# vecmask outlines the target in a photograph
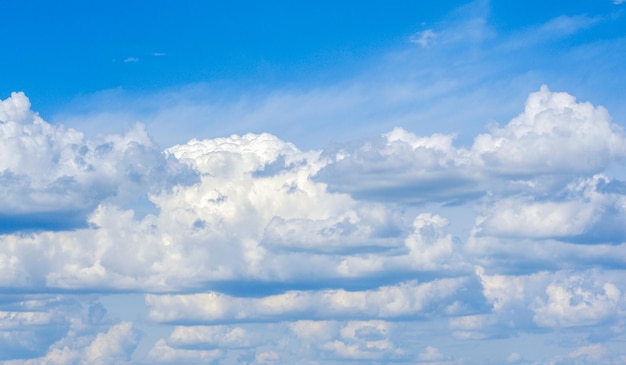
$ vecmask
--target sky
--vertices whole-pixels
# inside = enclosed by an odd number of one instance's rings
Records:
[[[329,2],[81,1],[51,2],[28,0],[1,3],[0,104],[0,364],[554,364],[624,364],[626,359],[626,4],[623,0],[566,1]]]

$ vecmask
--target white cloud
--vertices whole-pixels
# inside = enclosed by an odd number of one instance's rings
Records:
[[[405,271],[410,272],[435,271],[445,271],[458,274],[471,271],[467,261],[462,256],[460,242],[444,229],[448,224],[446,219],[438,215],[423,213],[414,218],[413,231],[404,240],[403,254],[395,254],[387,257],[377,254],[352,255],[345,258],[339,266],[339,273],[349,277],[357,277],[367,275],[374,275],[381,272]]]
[[[5,235],[0,238],[6,244],[0,252],[0,259],[6,261],[5,285],[59,288],[83,288],[104,287],[112,289],[170,290],[191,287],[201,283],[243,279],[273,282],[289,282],[306,276],[314,283],[330,278],[381,277],[392,271],[404,273],[453,269],[460,272],[467,268],[457,250],[460,244],[445,230],[446,220],[438,215],[424,214],[414,219],[413,229],[408,223],[410,217],[395,208],[381,204],[355,201],[349,195],[327,192],[325,184],[310,179],[327,161],[316,152],[301,152],[292,145],[267,134],[249,135],[192,142],[167,149],[166,154],[195,170],[200,176],[200,182],[194,185],[180,185],[150,195],[160,214],[138,218],[133,211],[110,204],[100,204],[88,218],[91,227],[71,232],[42,233],[27,236]]]
[[[75,223],[105,198],[121,204],[145,195],[147,191],[164,187],[169,175],[175,176],[176,165],[171,161],[167,161],[156,148],[141,125],[136,125],[122,135],[109,135],[93,140],[84,140],[82,133],[59,125],[50,125],[30,109],[30,102],[23,93],[13,93],[10,98],[0,102],[0,182],[0,193],[3,203],[0,209],[0,216],[7,220],[11,217],[17,227],[38,228],[35,221],[40,220],[44,227],[54,227],[55,223],[63,226],[63,218]]]
[[[623,133],[602,109],[544,88],[530,96],[525,112],[506,125],[479,136],[470,147],[455,147],[453,134],[435,134],[425,138],[399,128],[352,148],[306,152],[268,133],[189,141],[159,153],[141,128],[102,138],[111,147],[106,155],[94,155],[101,142],[84,139],[78,131],[74,143],[48,143],[50,151],[78,143],[103,162],[100,172],[118,185],[113,195],[94,200],[88,227],[72,231],[0,234],[0,284],[5,288],[51,292],[93,290],[144,292],[150,321],[165,326],[175,325],[168,336],[154,339],[143,352],[155,362],[290,362],[300,350],[309,359],[376,361],[412,359],[433,363],[455,363],[443,343],[436,341],[407,345],[393,323],[414,319],[444,323],[436,331],[462,339],[492,339],[566,327],[575,332],[587,325],[605,329],[615,320],[609,336],[619,336],[623,323],[625,286],[617,279],[622,271],[592,271],[590,266],[619,265],[624,253],[624,182],[596,173],[623,157]],[[130,322],[99,324],[98,332],[88,332],[89,320],[46,310],[0,308],[0,326],[13,334],[6,347],[45,335],[38,328],[71,322],[69,334],[49,345],[47,353],[31,353],[38,344],[18,348],[37,361],[95,362],[129,361],[139,338]],[[123,206],[122,188],[134,179],[117,171],[126,161],[140,172],[134,195],[148,194],[156,212],[142,216]],[[43,122],[26,106],[27,99],[18,96],[3,101],[4,118],[31,128],[37,124],[61,135],[69,130]],[[395,202],[479,202],[476,210],[459,219],[454,210],[408,208]],[[562,149],[544,148],[556,163],[543,162],[538,154],[516,155],[521,151],[552,142],[566,146]],[[44,181],[58,168],[53,161],[20,174]],[[477,222],[467,238],[450,234],[460,219]],[[577,157],[592,154],[579,165],[569,162],[566,155]],[[147,154],[124,154],[131,148],[146,148]],[[157,183],[149,179],[155,169],[162,172]],[[277,332],[270,337],[261,335],[270,327]],[[484,266],[472,276],[471,268],[477,264]],[[574,281],[579,276],[593,277],[591,281]],[[152,189],[153,184],[167,185],[168,189]],[[191,173],[178,175],[184,165]],[[184,176],[198,176],[192,184]],[[27,148],[16,153],[35,153]],[[19,335],[18,327],[28,327]]]
[[[355,148],[346,148],[326,153],[334,161],[322,168],[317,178],[329,184],[329,190],[344,192],[365,199],[395,200],[406,203],[422,203],[430,201],[455,202],[490,193],[523,191],[533,186],[579,174],[591,174],[603,171],[612,163],[623,159],[626,155],[626,136],[622,128],[612,122],[606,109],[587,103],[579,103],[569,94],[550,91],[543,85],[538,92],[530,94],[526,103],[525,111],[503,127],[493,127],[490,132],[476,136],[470,149],[453,146],[453,136],[436,134],[429,137],[420,137],[401,129],[396,129],[376,140],[369,141]]]
[[[296,322],[258,323],[246,323],[236,326],[177,326],[167,339],[158,339],[152,348],[151,353],[155,361],[173,363],[177,361],[185,361],[208,362],[212,359],[219,359],[220,363],[233,364],[245,362],[256,363],[263,361],[277,361],[281,363],[307,364],[340,362],[344,360],[406,359],[404,352],[393,343],[391,338],[394,333],[394,323],[379,320],[363,321],[323,321],[301,320]],[[240,341],[245,338],[255,344],[251,346],[239,346]],[[213,336],[219,332],[226,335],[223,340]]]
[[[562,191],[553,193],[554,198],[535,201],[536,196],[505,198],[498,200],[486,209],[478,225],[481,234],[509,237],[558,238],[574,241],[580,243],[596,243],[600,242],[619,243],[626,241],[626,232],[621,222],[626,218],[626,197],[624,189],[624,182],[610,179],[604,175],[598,174],[591,177],[578,179],[570,183]]]
[[[624,300],[619,289],[612,283],[608,282],[599,287],[599,283],[585,283],[584,277],[572,276],[567,281],[560,283],[552,283],[546,288],[547,300],[539,299],[535,304],[533,320],[541,327],[564,327],[594,325],[600,323],[617,316],[618,309]]]
[[[568,271],[542,272],[525,275],[486,275],[483,268],[477,268],[476,272],[482,281],[484,295],[494,310],[488,314],[464,316],[450,319],[450,327],[459,338],[487,338],[493,336],[513,335],[529,328],[559,328],[609,324],[624,315],[623,309],[626,301],[621,293],[624,289],[621,283],[616,285],[614,280],[619,280],[619,272],[611,273],[592,270],[583,271],[573,274]]]
[[[396,363],[626,363],[622,347],[626,328],[623,273],[626,242],[623,170],[615,164],[624,158],[624,134],[604,109],[543,88],[529,96],[525,110],[509,122],[529,90],[544,82],[608,105],[617,123],[623,122],[623,59],[624,42],[600,32],[569,39],[600,23],[618,29],[622,17],[561,15],[543,24],[511,30],[497,21],[496,5],[478,0],[443,21],[427,25],[401,49],[362,63],[377,65],[329,86],[321,79],[309,88],[297,84],[277,90],[235,90],[230,85],[193,85],[150,94],[119,91],[105,92],[101,99],[80,99],[74,107],[87,113],[47,123],[32,111],[24,94],[15,94],[0,104],[0,301],[0,358],[10,364],[151,363],[289,364]],[[118,131],[141,120],[147,129],[167,149],[163,154],[141,127]],[[108,302],[123,319],[108,314],[96,299],[114,293]],[[136,200],[148,196],[155,208],[147,214]],[[126,303],[117,296],[145,297],[149,303]],[[482,131],[476,131],[489,118],[505,122]],[[332,137],[334,142],[323,151],[302,152],[299,148],[319,148]],[[185,164],[190,175],[180,174],[180,163]],[[147,329],[140,345],[138,332]]]
[[[319,319],[364,318],[397,318],[407,316],[417,316],[427,314],[432,306],[447,302],[464,283],[465,279],[441,279],[435,281],[421,284],[409,282],[367,291],[347,291],[342,289],[315,291],[289,291],[281,294],[259,298],[234,297],[214,292],[183,295],[146,295],[146,303],[150,309],[150,318],[158,322],[195,322],[199,323],[274,320],[282,318],[310,318]]]
[[[392,329],[392,324],[388,322],[373,320],[375,321],[351,321],[344,324],[341,328],[338,335],[334,339],[316,343],[316,347],[332,357],[354,360],[366,360],[402,358],[404,354],[402,350],[397,348],[390,340],[390,333]]]
[[[525,175],[572,173],[595,173],[605,169],[612,160],[625,158],[626,153],[625,136],[622,128],[612,123],[608,112],[602,107],[595,107],[589,103],[577,103],[575,97],[563,92],[550,92],[546,86],[542,86],[540,91],[531,94],[526,103],[525,111],[501,128],[494,128],[490,133],[477,136],[471,149],[479,166],[483,166],[486,170],[502,174]]]
[[[394,273],[407,274],[427,271],[455,276],[466,271],[473,261],[481,262],[481,253],[468,244],[464,244],[445,231],[447,220],[439,215],[427,213],[416,215],[411,229],[406,223],[407,216],[383,204],[354,201],[348,194],[328,193],[325,185],[310,178],[331,161],[317,152],[301,152],[294,146],[268,134],[250,135],[197,141],[167,149],[167,154],[198,172],[201,181],[194,185],[182,185],[152,194],[151,199],[160,210],[158,214],[138,218],[130,211],[108,204],[100,205],[90,217],[91,228],[70,232],[44,233],[26,236],[6,235],[1,237],[6,270],[5,285],[38,288],[101,288],[157,291],[189,289],[223,280],[249,280],[272,283],[333,280],[346,279],[366,280]],[[217,292],[173,295],[147,295],[152,320],[164,322],[218,323],[222,322],[275,321],[282,319],[400,318],[413,316],[461,314],[459,318],[451,321],[451,330],[461,338],[486,338],[503,333],[497,327],[507,319],[528,326],[537,315],[537,324],[576,322],[571,318],[550,319],[550,311],[538,305],[535,314],[523,308],[533,303],[551,303],[546,294],[549,275],[520,279],[519,283],[496,290],[486,285],[483,293],[497,315],[474,313],[481,299],[473,298],[467,303],[459,294],[459,287],[468,283],[465,278],[436,280],[426,283],[397,283],[377,289],[350,291],[339,289],[317,290],[288,290],[281,294],[249,298]],[[620,202],[619,186],[600,175],[570,183],[567,198],[579,203],[539,203],[518,209],[537,219],[524,225],[539,238],[554,235],[581,235],[587,226],[579,222],[570,229],[571,216],[560,214],[562,224],[545,225],[547,217],[536,212],[572,212],[586,219],[584,204],[593,203],[592,210]],[[384,156],[399,155],[403,149],[421,153],[424,171],[450,168],[455,165],[472,164],[472,150],[454,148],[451,136],[436,135],[425,139],[398,129],[385,135]],[[210,331],[201,327],[191,330],[181,326],[157,351],[178,354],[181,345],[194,336],[205,336],[204,345],[220,343]],[[482,220],[482,234],[511,235],[511,230],[503,223],[506,199],[494,204],[495,220]],[[326,335],[328,348],[337,353],[360,354],[358,346]],[[242,339],[232,347],[244,347],[249,343]],[[473,236],[475,240],[488,242],[489,237]],[[590,305],[601,312],[602,301]]]
[[[129,364],[133,353],[137,345],[138,335],[134,329],[132,323],[126,322],[122,322],[112,326],[105,332],[98,333],[94,336],[85,335],[81,336],[76,336],[70,331],[67,337],[52,345],[44,356],[25,360],[12,360],[3,362],[3,364],[10,365],[27,365],[46,364],[55,365],[84,364]]]
[[[89,364],[108,364],[119,363],[128,361],[137,344],[137,339],[132,327],[132,324],[128,322],[123,322],[112,327],[105,333],[98,334],[88,347],[84,351],[82,359],[82,363]]]
[[[586,231],[589,227],[598,218],[592,207],[580,202],[529,202],[522,199],[500,200],[490,213],[490,218],[481,224],[491,234],[507,236],[507,235],[537,237],[553,237],[578,235]]]

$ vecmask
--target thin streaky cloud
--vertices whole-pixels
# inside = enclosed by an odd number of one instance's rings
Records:
[[[414,35],[409,38],[409,42],[417,44],[425,48],[434,45],[437,35],[432,29],[427,29]]]

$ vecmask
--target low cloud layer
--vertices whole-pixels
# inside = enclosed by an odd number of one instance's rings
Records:
[[[453,135],[420,136],[399,127],[372,139],[307,152],[270,134],[250,134],[191,141],[160,151],[139,124],[123,134],[86,139],[79,131],[48,123],[32,110],[24,93],[15,93],[0,103],[0,219],[0,285],[4,293],[0,302],[0,360],[8,364],[155,363],[341,363],[345,361],[449,364],[474,363],[579,363],[619,363],[625,355],[616,350],[625,337],[626,285],[622,279],[626,265],[626,182],[611,173],[626,157],[626,136],[605,109],[544,87],[530,95],[520,115],[475,137],[470,146],[457,146]],[[137,318],[116,318],[107,311],[103,293],[144,297]],[[559,341],[543,342],[541,355],[529,353],[527,347],[515,347],[514,337],[540,342],[553,334]],[[143,325],[162,328],[153,334],[137,329]],[[503,345],[485,358],[497,338]]]

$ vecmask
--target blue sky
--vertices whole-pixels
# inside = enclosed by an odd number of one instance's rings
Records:
[[[615,0],[555,2],[476,1],[472,2],[276,2],[270,5],[248,2],[67,2],[20,1],[2,6],[0,74],[0,364],[387,364],[620,364],[625,362],[626,318],[626,106],[626,2]]]

